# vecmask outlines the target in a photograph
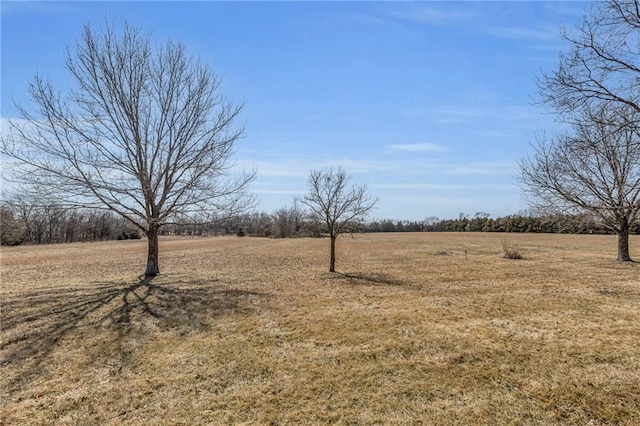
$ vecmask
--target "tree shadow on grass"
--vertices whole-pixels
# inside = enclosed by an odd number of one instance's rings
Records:
[[[334,272],[335,276],[338,278],[348,280],[349,283],[355,285],[375,285],[398,286],[404,285],[404,282],[401,281],[388,274],[378,273],[350,273]]]
[[[64,345],[71,350],[85,350],[81,347],[89,340],[96,345],[89,356],[101,356],[106,353],[115,358],[114,372],[119,372],[128,361],[131,350],[127,340],[147,337],[155,331],[174,333],[178,337],[208,330],[211,320],[224,315],[250,315],[255,304],[268,295],[236,288],[214,280],[171,280],[164,276],[161,283],[154,283],[152,278],[144,278],[134,283],[118,282],[105,282],[76,287],[47,288],[2,296],[2,343],[0,347],[0,367],[12,373],[2,378],[4,390],[12,393],[24,387],[47,371],[47,362],[55,348],[65,339],[76,339]]]

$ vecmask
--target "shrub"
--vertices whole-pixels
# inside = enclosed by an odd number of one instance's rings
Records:
[[[122,232],[117,236],[117,240],[142,239],[141,238],[143,237],[137,231],[133,230],[126,230]]]
[[[510,242],[504,239],[501,239],[502,248],[503,252],[503,257],[509,259],[523,259],[523,258],[519,251],[518,247],[514,245]]]

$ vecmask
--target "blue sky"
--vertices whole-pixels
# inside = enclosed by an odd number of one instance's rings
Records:
[[[257,167],[258,175],[251,188],[260,202],[259,209],[269,212],[292,203],[295,196],[305,192],[309,171],[330,166],[343,166],[356,183],[367,184],[370,192],[380,198],[372,217],[417,220],[432,216],[445,218],[485,211],[495,217],[515,213],[527,207],[517,182],[517,161],[531,150],[529,144],[536,132],[552,132],[557,126],[549,112],[534,104],[536,75],[556,68],[558,53],[567,47],[558,35],[561,24],[571,28],[580,22],[589,2],[90,2],[1,2],[1,118],[16,117],[13,100],[26,104],[28,82],[36,72],[49,76],[60,88],[69,81],[63,66],[66,46],[73,46],[86,22],[100,27],[107,18],[119,24],[124,20],[141,25],[157,43],[170,38],[184,42],[189,52],[210,63],[223,78],[222,90],[229,99],[247,102],[242,118],[246,125],[246,137],[238,143],[236,159],[239,167]]]

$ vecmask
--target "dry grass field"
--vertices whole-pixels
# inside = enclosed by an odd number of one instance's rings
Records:
[[[493,424],[570,424],[575,425],[640,424],[640,264],[616,263],[614,236],[457,234],[422,234],[344,235],[337,240],[337,274],[328,274],[328,241],[319,239],[275,240],[231,237],[161,240],[161,275],[150,281],[139,280],[146,254],[144,240],[31,247],[2,248],[1,333],[2,424],[172,425],[181,424]],[[503,259],[501,239],[518,248],[524,260]],[[631,238],[631,253],[640,258],[640,237]]]

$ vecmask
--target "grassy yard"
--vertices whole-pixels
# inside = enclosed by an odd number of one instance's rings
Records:
[[[133,241],[30,247],[2,248],[1,331],[1,424],[140,424],[493,424],[580,424],[585,425],[640,424],[640,265],[615,262],[616,239],[612,236],[596,236],[426,233],[341,236],[337,244],[337,273],[328,273],[328,240],[316,239],[277,240],[229,237],[161,240],[161,275],[150,281],[140,280],[146,256],[146,241]],[[519,250],[524,260],[502,258],[502,239]],[[631,253],[640,259],[640,237],[631,238]]]

